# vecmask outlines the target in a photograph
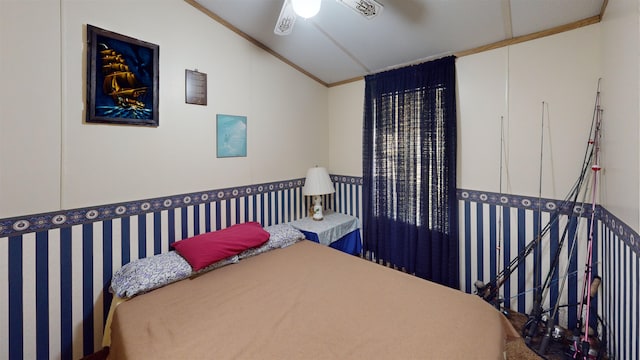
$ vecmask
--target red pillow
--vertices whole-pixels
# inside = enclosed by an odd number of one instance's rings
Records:
[[[269,238],[270,234],[262,228],[260,224],[256,222],[246,222],[248,223],[237,224],[224,229],[199,235],[173,243],[172,246],[179,254],[185,258],[195,271],[202,269],[215,262],[237,254],[247,249],[258,246],[266,242]]]

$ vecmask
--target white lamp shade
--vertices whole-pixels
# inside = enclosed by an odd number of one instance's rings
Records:
[[[335,192],[333,184],[325,167],[315,167],[314,168],[310,168],[307,172],[306,178],[304,186],[302,190],[303,195],[309,196],[330,194]]]
[[[318,14],[321,4],[321,0],[291,0],[292,5],[294,10],[296,14],[304,18],[310,18]]]

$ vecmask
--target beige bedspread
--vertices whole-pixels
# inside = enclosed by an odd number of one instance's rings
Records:
[[[505,338],[518,335],[502,315],[478,297],[432,283],[340,252],[309,241],[304,241],[283,249],[274,250],[194,278],[181,281],[122,303],[114,310],[110,359],[430,359],[503,359]]]

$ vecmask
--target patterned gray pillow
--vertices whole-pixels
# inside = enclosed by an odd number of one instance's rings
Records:
[[[278,248],[283,248],[301,240],[305,239],[304,234],[300,231],[287,223],[275,225],[266,227],[265,226],[265,230],[270,233],[270,238],[268,242],[273,249]]]
[[[305,238],[303,233],[286,223],[264,227],[264,228],[270,235],[269,240],[262,245],[258,247],[248,249],[238,255],[241,260],[242,259],[257,255],[264,252],[278,248],[283,248],[292,244]]]
[[[209,271],[211,271],[230,264],[236,263],[240,260],[238,255],[234,255],[227,258],[215,262],[208,266],[193,273],[193,275],[199,275]]]
[[[111,284],[111,288],[114,294],[122,298],[126,298],[134,296],[186,278],[190,276],[192,272],[192,268],[187,261],[174,251],[132,261],[125,265],[114,273]]]

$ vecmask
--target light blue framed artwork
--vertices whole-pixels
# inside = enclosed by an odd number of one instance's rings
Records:
[[[217,114],[216,118],[217,146],[217,158],[234,157],[247,157],[247,116],[241,116]]]

